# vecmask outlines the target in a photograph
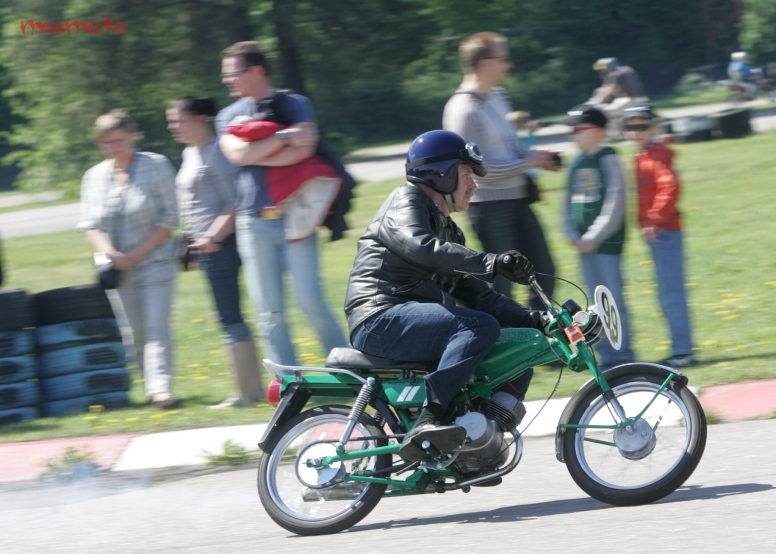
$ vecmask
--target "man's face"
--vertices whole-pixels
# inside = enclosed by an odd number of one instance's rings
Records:
[[[494,85],[500,85],[505,82],[510,71],[513,66],[509,52],[505,44],[495,44],[493,50],[492,55],[480,62],[486,64],[486,69],[488,73],[489,79]]]
[[[463,163],[458,165],[457,169],[458,175],[458,184],[453,194],[453,200],[455,211],[466,211],[469,207],[471,198],[477,188],[474,178],[474,173],[471,166]]]
[[[222,60],[222,69],[221,78],[222,82],[229,90],[230,96],[235,97],[241,97],[250,96],[255,88],[255,77],[254,73],[261,68],[253,67],[245,67],[240,58],[234,57],[227,57]]]
[[[107,157],[113,159],[123,159],[131,155],[134,149],[135,137],[130,133],[123,129],[117,129],[106,132],[99,138],[99,145]]]

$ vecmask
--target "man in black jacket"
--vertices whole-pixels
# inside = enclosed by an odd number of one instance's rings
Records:
[[[400,454],[406,461],[424,458],[426,441],[442,452],[448,452],[463,444],[466,434],[462,427],[446,424],[446,409],[499,338],[501,327],[523,327],[543,329],[544,312],[531,310],[488,287],[496,276],[501,275],[521,284],[527,284],[534,270],[529,260],[515,250],[496,255],[476,252],[466,247],[464,235],[449,216],[453,212],[466,210],[476,186],[473,176],[486,174],[478,148],[453,132],[440,130],[426,133],[415,139],[408,152],[406,170],[408,183],[394,190],[382,206],[358,243],[358,250],[348,285],[345,307],[352,346],[370,355],[401,361],[440,361],[436,370],[426,376],[426,405],[402,443]],[[525,392],[526,380],[518,394]]]

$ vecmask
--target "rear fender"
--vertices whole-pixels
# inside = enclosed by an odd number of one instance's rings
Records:
[[[299,383],[292,383],[287,388],[260,440],[258,445],[263,451],[269,445],[275,433],[289,420],[299,414],[307,403],[311,395],[309,391],[301,387]]]
[[[642,363],[641,362],[624,364],[607,370],[603,373],[607,382],[622,375],[634,372],[645,373],[649,373],[666,378],[670,373],[676,376],[674,381],[686,387],[688,381],[688,377],[673,368],[654,363]],[[590,379],[575,393],[566,406],[559,420],[555,439],[556,457],[560,462],[565,463],[562,450],[562,442],[565,429],[561,428],[560,425],[569,423],[570,417],[577,407],[581,400],[591,389],[598,388],[598,385],[594,379]]]

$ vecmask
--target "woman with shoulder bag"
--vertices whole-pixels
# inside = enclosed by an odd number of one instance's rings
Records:
[[[125,110],[114,110],[97,118],[94,129],[97,140],[107,159],[86,171],[82,181],[81,200],[82,217],[78,227],[83,231],[97,253],[119,273],[117,282],[103,285],[116,287],[116,294],[109,295],[118,317],[130,327],[136,351],[137,362],[144,376],[145,388],[153,406],[162,409],[178,407],[180,400],[171,394],[172,372],[172,347],[170,320],[175,273],[175,242],[171,232],[179,225],[173,168],[168,159],[159,154],[135,151],[135,144],[139,137]]]
[[[199,267],[205,269],[228,347],[239,394],[211,407],[220,408],[252,406],[266,398],[261,382],[255,345],[251,332],[241,315],[238,275],[240,264],[234,231],[235,205],[235,169],[223,155],[213,135],[210,120],[217,114],[213,99],[187,96],[169,104],[166,112],[168,127],[176,141],[187,145],[183,152],[183,162],[176,179],[181,201],[181,213],[185,232],[189,242],[189,251],[196,256]]]

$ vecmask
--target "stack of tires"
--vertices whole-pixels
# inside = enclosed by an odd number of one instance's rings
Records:
[[[750,134],[752,130],[750,120],[750,110],[747,108],[731,108],[712,115],[711,117],[714,123],[717,134],[723,138],[741,138]]]
[[[118,324],[104,290],[97,285],[69,287],[42,292],[36,295],[36,308],[38,324],[36,332],[43,399],[42,409],[45,416],[55,417],[89,410],[90,406],[100,405],[107,410],[127,405],[130,385],[129,373],[126,367],[126,356]]]
[[[17,289],[0,292],[0,425],[30,420],[40,417],[40,403],[41,399],[38,362],[35,353],[36,349],[34,328],[35,320],[31,297],[23,290]]]

